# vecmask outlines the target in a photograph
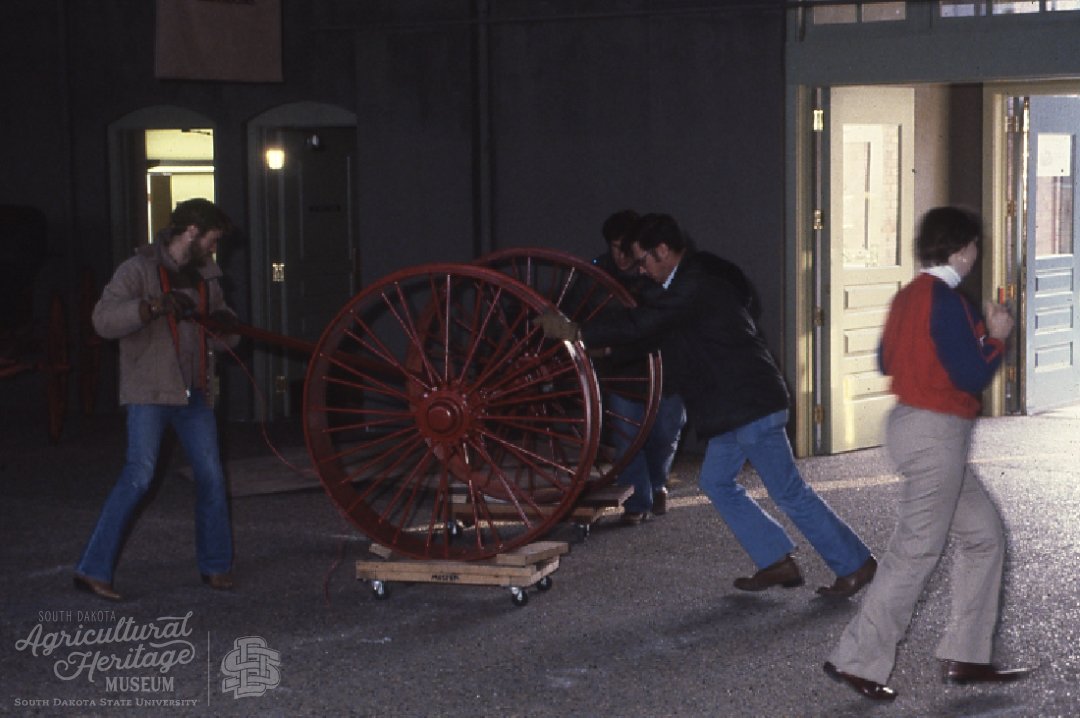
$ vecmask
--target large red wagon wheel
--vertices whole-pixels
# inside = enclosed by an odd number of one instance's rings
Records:
[[[580,344],[546,340],[532,320],[553,306],[532,290],[499,271],[472,265],[438,264],[411,268],[389,275],[351,299],[326,328],[313,353],[305,383],[304,402],[305,432],[309,452],[329,498],[365,535],[403,555],[419,558],[473,560],[504,552],[543,536],[573,506],[593,467],[600,435],[599,397],[595,374]],[[465,504],[471,513],[468,530],[461,530],[451,503]]]
[[[491,253],[478,259],[477,263],[497,269],[524,283],[555,304],[564,315],[579,323],[587,322],[610,306],[632,307],[636,302],[626,288],[604,270],[569,253],[543,248],[512,248]],[[593,479],[597,487],[611,484],[646,441],[655,417],[661,396],[661,361],[659,351],[649,353],[645,361],[627,364],[601,357],[593,360],[603,398],[616,394],[643,407],[640,417],[630,417],[619,413],[606,401],[603,408],[602,434]]]

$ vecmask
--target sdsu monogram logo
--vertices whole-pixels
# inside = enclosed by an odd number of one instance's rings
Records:
[[[222,693],[232,691],[234,698],[262,696],[269,689],[276,688],[280,682],[280,653],[269,648],[263,638],[255,636],[234,639],[234,648],[225,655],[221,663],[221,671],[226,677],[222,682]]]

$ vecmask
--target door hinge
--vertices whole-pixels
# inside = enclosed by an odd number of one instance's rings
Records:
[[[823,327],[825,323],[825,315],[823,307],[815,307],[813,310],[813,319],[812,319],[814,327]]]
[[[285,282],[285,263],[281,262],[274,262],[272,265],[272,282],[277,283]]]
[[[1014,366],[1009,366],[1006,370],[1006,375],[1007,381],[1011,383],[1015,383],[1017,379],[1017,368]]]
[[[812,112],[812,130],[815,132],[823,132],[824,128],[824,109],[814,109]]]
[[[824,424],[825,416],[825,411],[823,405],[814,405],[813,412],[813,423],[816,425],[820,425]]]
[[[1006,132],[1010,134],[1016,134],[1019,130],[1019,117],[1015,115],[1011,115],[1006,118]]]
[[[1011,199],[1006,202],[1006,215],[1007,219],[1011,219],[1015,218],[1016,214],[1016,204],[1015,200]]]
[[[823,221],[823,210],[819,209],[815,209],[813,212],[813,231],[819,231],[823,230],[824,226]]]

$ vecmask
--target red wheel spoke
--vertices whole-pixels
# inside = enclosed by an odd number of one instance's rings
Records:
[[[393,352],[375,337],[370,328],[353,311],[353,318],[358,328],[365,333],[362,337],[356,333],[356,329],[344,328],[344,334],[354,340],[363,348],[376,355],[385,365],[388,375],[392,376],[405,371],[396,358]],[[365,374],[371,371],[367,364],[356,367],[339,359],[338,366],[355,371],[359,374]],[[408,372],[412,377],[418,380],[414,372]]]
[[[405,497],[406,501],[399,516],[410,519],[417,510],[417,496],[425,481],[425,470],[434,458],[433,452],[429,449],[413,469],[405,475],[399,486],[398,490],[390,500],[380,516],[380,520],[386,521],[394,512],[393,511],[399,500]],[[399,520],[396,528],[395,537],[400,538],[402,532],[411,527],[411,520]]]
[[[459,382],[464,382],[467,372],[473,361],[481,340],[486,337],[485,331],[498,306],[498,293],[488,304],[488,308],[481,321],[477,324],[474,319],[472,334],[471,339],[458,376]],[[496,347],[494,352],[497,356],[504,345],[505,335]],[[481,302],[478,301],[475,306],[475,310],[478,314],[481,310]]]
[[[574,466],[569,466],[565,463],[561,463],[555,459],[546,457],[535,452],[527,451],[519,445],[505,440],[491,433],[483,434],[507,449],[508,453],[523,460],[524,465],[532,469],[530,476],[535,476],[546,480],[549,486],[555,487],[563,485],[553,475],[544,470],[544,466],[565,471],[572,476]]]
[[[327,433],[332,433],[359,429],[370,430],[377,427],[400,424],[402,420],[412,420],[407,412],[367,409],[353,409],[341,407],[323,407],[322,410],[329,414],[338,415],[384,417],[367,421],[345,424],[339,424],[327,429]]]
[[[362,394],[366,392],[370,394],[380,394],[389,398],[407,401],[408,397],[406,393],[398,388],[383,382],[377,380],[369,376],[363,376],[371,383],[364,383],[339,379],[331,376],[327,376],[322,378],[326,383],[345,388],[353,389],[357,390],[357,394]]]
[[[483,386],[490,390],[496,390],[521,377],[527,370],[515,363],[525,352],[526,340],[522,339],[517,342],[494,361],[488,364],[474,382],[474,386]],[[492,379],[498,374],[498,380]]]
[[[437,530],[441,525],[445,534],[445,527],[450,520],[451,496],[449,488],[450,480],[450,474],[446,462],[441,462],[439,477],[434,500],[434,507],[427,528],[427,538],[425,542],[425,547],[429,552],[436,548],[434,541],[437,535]],[[442,548],[445,555],[445,543]]]
[[[326,457],[325,461],[340,461],[344,459],[357,458],[361,453],[381,446],[388,445],[382,453],[378,454],[358,465],[349,465],[348,470],[340,481],[350,483],[362,477],[392,456],[395,460],[386,468],[393,469],[403,464],[407,459],[411,450],[421,445],[423,441],[422,437],[415,435],[415,429],[411,428],[388,434],[378,440],[359,446],[351,447],[336,454]],[[395,441],[400,438],[411,437],[403,443]]]
[[[633,299],[620,283],[598,267],[567,253],[541,248],[500,250],[477,260],[478,264],[498,269],[532,287],[555,304],[563,314],[580,323],[588,322],[610,307],[635,305]],[[623,376],[624,368],[611,373],[602,360],[598,360],[596,372],[604,394],[617,393],[643,405],[643,420],[635,424],[636,432],[631,435],[625,424],[616,430],[609,427],[616,421],[605,421],[605,433],[616,431],[627,438],[627,448],[620,453],[602,436],[596,469],[600,475],[595,484],[602,485],[612,482],[643,445],[650,429],[660,400],[660,359],[658,351],[649,356],[644,369],[636,376]],[[617,418],[605,410],[602,416],[607,420]]]
[[[538,383],[530,379],[522,380],[536,370],[540,370],[546,379],[577,373],[577,367],[569,363],[564,363],[557,357],[564,348],[555,342],[545,353],[518,361],[514,364],[514,368],[499,376],[497,380],[492,380],[488,377],[514,360],[509,354],[504,361],[492,368],[477,380],[476,384],[485,384],[485,388],[491,391],[503,390],[508,386],[513,388],[530,386]],[[514,356],[521,357],[525,353],[525,342],[520,342],[513,348],[519,352]]]
[[[400,283],[395,283],[394,287],[396,291],[400,309],[396,309],[384,292],[383,299],[389,311],[398,321],[407,339],[423,364],[431,384],[437,384],[439,377],[439,372],[431,365],[426,353],[423,349],[424,342],[417,330],[416,325],[406,299],[402,291]]]
[[[509,480],[504,472],[481,447],[480,454],[488,463],[492,470],[492,474],[497,478],[502,491],[517,511],[519,520],[527,526],[531,525],[532,521],[527,511],[522,508],[521,500],[525,498],[537,514],[541,513],[539,506],[528,498],[529,494],[522,491],[520,486],[515,482]]]

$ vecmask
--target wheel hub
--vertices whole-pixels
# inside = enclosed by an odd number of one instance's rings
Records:
[[[417,423],[425,437],[430,440],[440,442],[454,442],[461,438],[470,428],[472,421],[471,412],[465,397],[453,390],[438,390],[423,397],[416,410]]]

